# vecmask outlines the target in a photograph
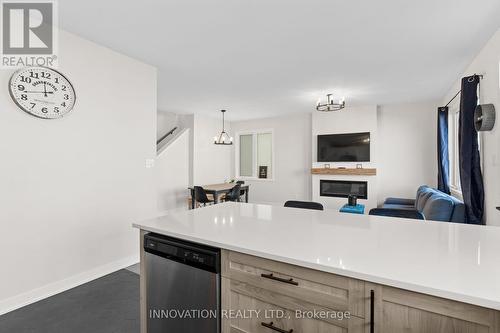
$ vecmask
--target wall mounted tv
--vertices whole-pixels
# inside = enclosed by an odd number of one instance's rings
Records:
[[[365,132],[363,133],[332,134],[328,135],[318,135],[317,140],[317,162],[370,162],[370,132]]]

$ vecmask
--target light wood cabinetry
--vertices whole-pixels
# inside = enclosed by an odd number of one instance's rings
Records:
[[[364,318],[365,310],[364,282],[318,271],[228,251],[223,251],[222,270],[222,303],[226,313],[239,311],[240,317],[245,311],[250,318],[223,318],[223,333],[245,332],[250,333],[293,332],[338,333],[363,333],[367,322]]]
[[[223,251],[222,275],[230,279],[240,281],[263,289],[290,296],[312,304],[316,304],[322,307],[342,311],[348,311],[359,317],[364,317],[364,282],[357,280],[274,261],[229,251]]]
[[[498,311],[432,296],[417,293],[386,286],[376,285],[366,283],[366,290],[375,290],[375,332],[386,333],[494,333],[500,332],[500,317]]]
[[[303,315],[297,315],[297,311],[310,313],[314,310],[318,311],[333,312],[333,310],[292,297],[269,290],[264,289],[242,282],[222,277],[222,292],[223,309],[232,310],[233,318],[223,318],[223,333],[245,332],[250,333],[290,332],[343,333],[363,333],[365,320],[354,316],[341,320],[337,318],[326,318],[321,320],[313,318],[307,318]],[[231,314],[231,312],[227,311],[225,313]]]
[[[222,333],[229,333],[327,333],[483,333],[500,333],[500,316],[498,311],[459,302],[380,285],[301,267],[229,251],[223,251],[222,270],[222,305],[225,313],[238,312],[240,316],[223,318]],[[305,318],[296,315],[305,312],[309,314],[314,313],[342,314],[349,313],[350,317],[335,316]],[[245,312],[248,318],[241,318]]]

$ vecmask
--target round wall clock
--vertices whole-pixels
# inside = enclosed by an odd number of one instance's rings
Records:
[[[483,104],[477,106],[475,110],[474,118],[475,128],[478,131],[491,131],[495,124],[496,116],[495,112],[495,108],[493,104]]]
[[[73,109],[76,99],[76,95],[73,87],[69,80],[61,73],[53,69],[45,67],[28,67],[16,71],[11,77],[9,83],[9,88],[10,94],[15,103],[24,111],[34,116],[45,119],[54,119],[59,118],[67,114]]]

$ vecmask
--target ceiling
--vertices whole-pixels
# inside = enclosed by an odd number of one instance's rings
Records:
[[[391,0],[183,0],[59,0],[59,16],[62,28],[115,50],[158,67],[158,110],[180,113],[201,113],[219,117],[218,109],[227,108],[229,120],[266,117],[313,110],[317,99],[332,91],[344,96],[348,105],[405,103],[441,99],[487,41],[500,26],[500,0],[423,0],[413,1]]]

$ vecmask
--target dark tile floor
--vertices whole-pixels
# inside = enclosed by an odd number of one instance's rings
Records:
[[[136,333],[140,332],[139,319],[139,275],[124,269],[111,274],[59,294],[6,314],[0,317],[0,333]]]

